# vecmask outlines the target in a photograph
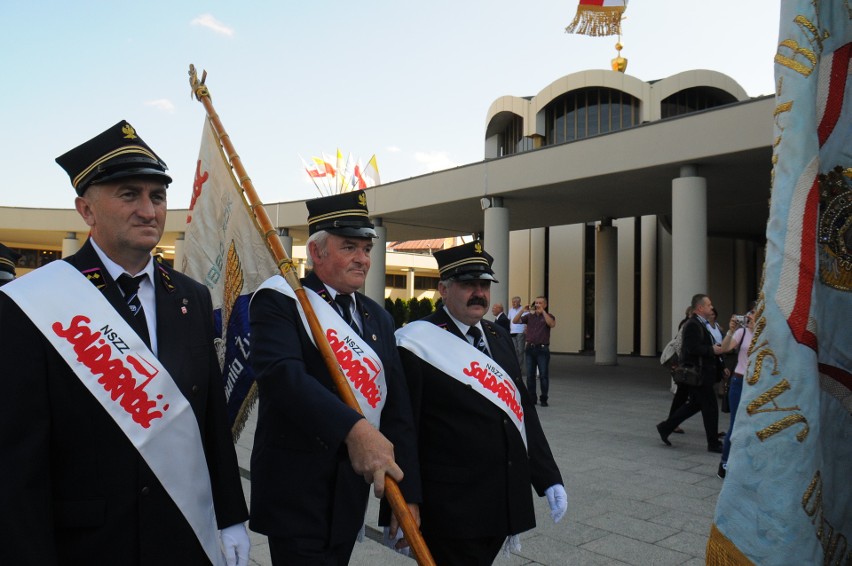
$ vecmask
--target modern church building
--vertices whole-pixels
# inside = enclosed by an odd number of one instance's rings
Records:
[[[742,314],[757,292],[762,268],[771,179],[774,96],[751,98],[730,78],[715,71],[693,70],[649,83],[617,71],[591,70],[564,76],[530,97],[502,96],[491,104],[484,125],[484,161],[367,189],[368,204],[383,242],[424,240],[450,245],[454,237],[483,236],[499,281],[492,289],[492,302],[504,302],[518,294],[526,304],[538,295],[546,295],[557,322],[550,350],[557,353],[594,353],[598,364],[616,363],[616,354],[655,355],[670,338],[694,293],[709,293],[724,325],[732,313]],[[24,251],[23,268],[77,251],[87,231],[74,210],[0,208],[0,242]],[[366,292],[374,298],[434,295],[437,269],[427,249],[424,253],[375,254]],[[307,231],[304,202],[267,204],[269,216],[277,219],[283,239],[295,258],[303,258]],[[170,211],[161,249],[180,266],[184,210]]]

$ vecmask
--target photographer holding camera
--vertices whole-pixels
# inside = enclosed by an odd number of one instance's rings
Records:
[[[534,300],[532,311],[528,304],[513,317],[512,323],[526,325],[525,357],[527,374],[527,387],[534,400],[536,396],[536,368],[538,368],[539,378],[541,389],[540,403],[542,407],[548,407],[549,375],[549,366],[550,354],[549,350],[550,332],[556,325],[555,317],[547,312],[547,298],[540,296]]]
[[[717,476],[724,480],[726,474],[727,462],[731,444],[730,440],[734,425],[737,410],[741,395],[744,375],[748,362],[748,347],[753,337],[755,318],[754,311],[750,310],[746,315],[733,315],[729,322],[729,329],[721,343],[723,352],[738,349],[737,363],[729,380],[728,396],[730,411],[730,422],[728,430],[724,438],[720,465],[718,469]]]

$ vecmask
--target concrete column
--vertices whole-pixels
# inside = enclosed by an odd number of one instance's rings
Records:
[[[640,356],[656,356],[657,352],[656,340],[657,284],[657,219],[655,214],[641,217],[640,280]]]
[[[617,314],[618,318],[617,337],[617,354],[629,355],[634,353],[636,340],[635,323],[638,314],[635,307],[636,299],[636,250],[639,244],[636,238],[636,219],[632,217],[613,220],[613,225],[617,230],[617,303],[618,307]]]
[[[545,228],[536,228],[530,230],[529,277],[529,284],[530,296],[526,298],[530,304],[536,296],[544,295],[545,291],[545,263],[547,259],[545,256]],[[524,298],[522,298],[522,303],[527,304]]]
[[[736,314],[744,314],[747,309],[749,300],[747,284],[748,278],[748,274],[746,242],[741,239],[734,240],[734,298],[733,307]]]
[[[407,298],[410,299],[414,298],[415,294],[415,268],[408,268],[406,275]]]
[[[382,225],[382,219],[378,217],[372,219],[378,238],[374,239],[374,243],[373,250],[371,254],[371,266],[366,280],[364,293],[380,305],[384,306],[386,263],[387,230]]]
[[[611,221],[607,220],[597,226],[595,260],[595,332],[594,336],[596,365],[617,365],[617,265],[618,259],[617,254],[618,236],[617,229],[611,225]]]
[[[509,277],[509,214],[508,209],[502,207],[502,199],[497,196],[490,199],[490,207],[484,210],[484,248],[494,259],[492,267],[495,273],[495,277],[499,283],[491,283],[491,304],[502,303],[505,309],[509,303],[508,299]]]
[[[184,272],[187,266],[184,265],[185,259],[185,232],[179,232],[176,236],[174,252],[174,268],[180,272]]]
[[[62,258],[67,257],[77,252],[81,245],[77,237],[76,232],[67,232],[62,242]]]
[[[708,278],[707,265],[707,190],[705,178],[697,176],[697,167],[689,165],[681,167],[680,176],[672,181],[672,299],[671,336],[676,333],[678,324],[682,318],[684,309],[690,302],[693,295],[699,293],[707,293]]]
[[[289,236],[289,228],[279,227],[277,230],[279,239],[288,257],[292,259],[293,255],[293,238]]]

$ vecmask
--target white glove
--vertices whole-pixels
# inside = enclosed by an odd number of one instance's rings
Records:
[[[222,547],[226,560],[227,566],[248,566],[250,549],[251,543],[244,523],[238,523],[225,528],[220,531],[220,536]]]
[[[504,543],[502,550],[502,553],[505,558],[509,558],[511,551],[520,552],[521,550],[521,544],[519,534],[509,535]]]
[[[558,523],[567,511],[568,503],[568,496],[562,484],[554,484],[554,485],[546,489],[545,493],[550,507],[551,516],[555,524]]]

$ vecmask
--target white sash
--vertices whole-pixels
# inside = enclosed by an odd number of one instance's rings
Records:
[[[508,373],[494,360],[464,340],[437,326],[425,321],[414,321],[399,329],[395,333],[397,345],[408,350],[440,371],[470,387],[500,409],[512,420],[519,432],[526,447],[527,441],[525,429],[524,414],[520,393]]]
[[[380,427],[381,413],[386,401],[387,390],[385,374],[382,362],[374,351],[340,315],[337,311],[313,290],[306,287],[304,289],[329,343],[364,416],[376,428]],[[316,345],[305,314],[290,285],[279,275],[275,275],[264,282],[258,289],[272,289],[282,293],[295,301],[303,324],[310,339]]]
[[[103,294],[76,269],[65,261],[55,261],[0,289],[12,298],[43,334],[85,386],[114,420],[139,452],[191,526],[211,562],[218,566],[226,565],[220,546],[209,475],[197,421],[191,407],[167,371],[125,320],[118,314]],[[57,282],[62,284],[62,292],[57,292]]]

